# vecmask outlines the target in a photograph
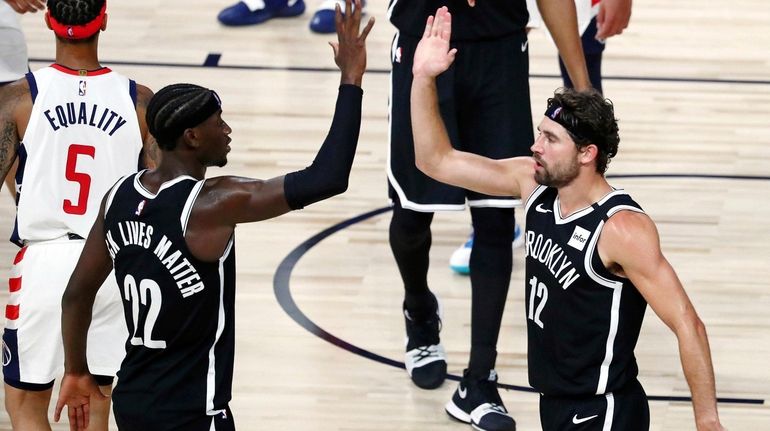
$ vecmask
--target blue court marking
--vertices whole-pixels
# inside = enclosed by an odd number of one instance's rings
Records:
[[[336,346],[367,359],[397,368],[405,369],[404,363],[382,356],[359,347],[339,338],[323,329],[306,316],[298,306],[291,295],[290,286],[291,273],[301,257],[320,242],[333,234],[360,222],[392,210],[389,206],[373,210],[341,222],[322,231],[303,242],[288,254],[279,265],[274,276],[274,293],[279,304],[289,317],[312,334]],[[620,174],[618,175],[607,175],[607,178],[693,178],[770,181],[770,177],[764,176],[746,176],[695,174]],[[718,397],[717,402],[723,403],[763,405],[766,401],[762,399],[740,398],[730,398]],[[691,397],[648,395],[648,399],[654,401],[679,401],[688,402],[692,401]],[[502,383],[498,383],[498,387],[508,390],[512,390],[524,392],[538,392],[530,387]],[[461,376],[448,374],[447,379],[460,382]]]
[[[338,73],[340,69],[329,67],[304,67],[282,66],[250,65],[223,65],[219,64],[222,54],[216,53],[209,53],[202,64],[186,63],[156,62],[126,61],[117,60],[113,61],[105,60],[101,62],[107,65],[179,68],[216,67],[222,69],[266,71],[307,72],[330,73]],[[770,85],[770,80],[750,79],[714,79],[687,77],[639,76],[616,76],[608,75],[601,78],[606,81],[615,81],[671,82],[716,84],[768,85]],[[531,78],[561,79],[561,75],[553,74],[530,74]],[[368,74],[389,74],[391,69],[367,69]],[[30,58],[30,62],[51,64],[55,61],[52,59]]]

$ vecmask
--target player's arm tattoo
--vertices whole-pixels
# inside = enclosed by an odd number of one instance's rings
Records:
[[[0,88],[0,182],[4,179],[16,159],[20,142],[17,130],[17,126],[13,115],[17,104],[23,92],[19,85],[11,84]]]

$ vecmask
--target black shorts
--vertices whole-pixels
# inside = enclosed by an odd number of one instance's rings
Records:
[[[440,111],[453,146],[458,149],[498,159],[531,154],[530,148],[534,139],[528,79],[528,47],[526,35],[523,31],[500,39],[472,42],[452,42],[458,51],[454,64],[437,78]],[[390,147],[388,159],[388,173],[390,198],[398,198],[404,208],[418,211],[461,210],[465,208],[466,197],[470,206],[487,207],[512,207],[520,204],[520,199],[488,196],[440,183],[426,176],[416,168],[415,164],[409,105],[411,88],[413,55],[419,39],[397,34],[393,41],[390,106]]]
[[[191,417],[187,420],[176,418],[180,420],[177,424],[171,425],[165,420],[160,420],[153,422],[144,412],[137,415],[126,415],[113,407],[113,412],[119,431],[209,431],[213,430],[218,431],[235,431],[235,424],[229,406],[225,408],[225,411],[216,415],[210,416],[202,414],[195,417]]]
[[[557,397],[541,395],[540,400],[540,414],[542,429],[548,431],[649,431],[649,408],[646,395],[639,381],[635,380],[621,390],[603,395],[599,395],[582,398],[568,397]]]

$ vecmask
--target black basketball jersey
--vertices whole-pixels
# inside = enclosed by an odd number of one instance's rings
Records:
[[[611,392],[622,387],[636,377],[638,370],[634,353],[647,303],[630,280],[610,273],[604,266],[599,256],[597,246],[602,227],[613,214],[623,210],[643,212],[639,205],[621,190],[615,190],[596,203],[567,217],[561,216],[557,189],[540,185],[527,200],[525,245],[526,261],[526,303],[528,334],[529,381],[532,386],[542,394],[558,396],[584,396]]]
[[[204,183],[188,176],[181,176],[162,185],[156,195],[145,189],[139,180],[144,171],[123,178],[108,194],[105,210],[105,240],[114,265],[117,282],[122,294],[124,310],[129,333],[126,343],[126,356],[118,373],[118,382],[113,394],[115,409],[124,418],[135,418],[134,426],[144,425],[148,430],[185,429],[185,423],[193,418],[224,413],[231,396],[234,348],[234,300],[235,278],[234,239],[230,241],[219,261],[206,262],[196,259],[188,249],[184,237],[187,224],[194,202]]]
[[[529,17],[525,0],[492,0],[478,1],[475,7],[470,7],[466,0],[390,0],[388,11],[388,17],[400,32],[413,37],[420,38],[424,32],[426,20],[431,15],[435,15],[436,10],[442,6],[447,6],[452,16],[452,41],[473,41],[489,39],[500,37],[523,31],[528,21]]]

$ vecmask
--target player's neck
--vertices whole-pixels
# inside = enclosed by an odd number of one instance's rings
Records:
[[[91,44],[77,45],[64,45],[57,42],[56,57],[55,62],[60,65],[77,70],[96,70],[102,68],[97,55],[96,46]]]
[[[581,175],[567,185],[558,189],[558,193],[560,206],[560,211],[563,217],[569,216],[575,212],[590,206],[601,199],[613,190],[612,188],[603,176],[594,172],[587,175]]]

